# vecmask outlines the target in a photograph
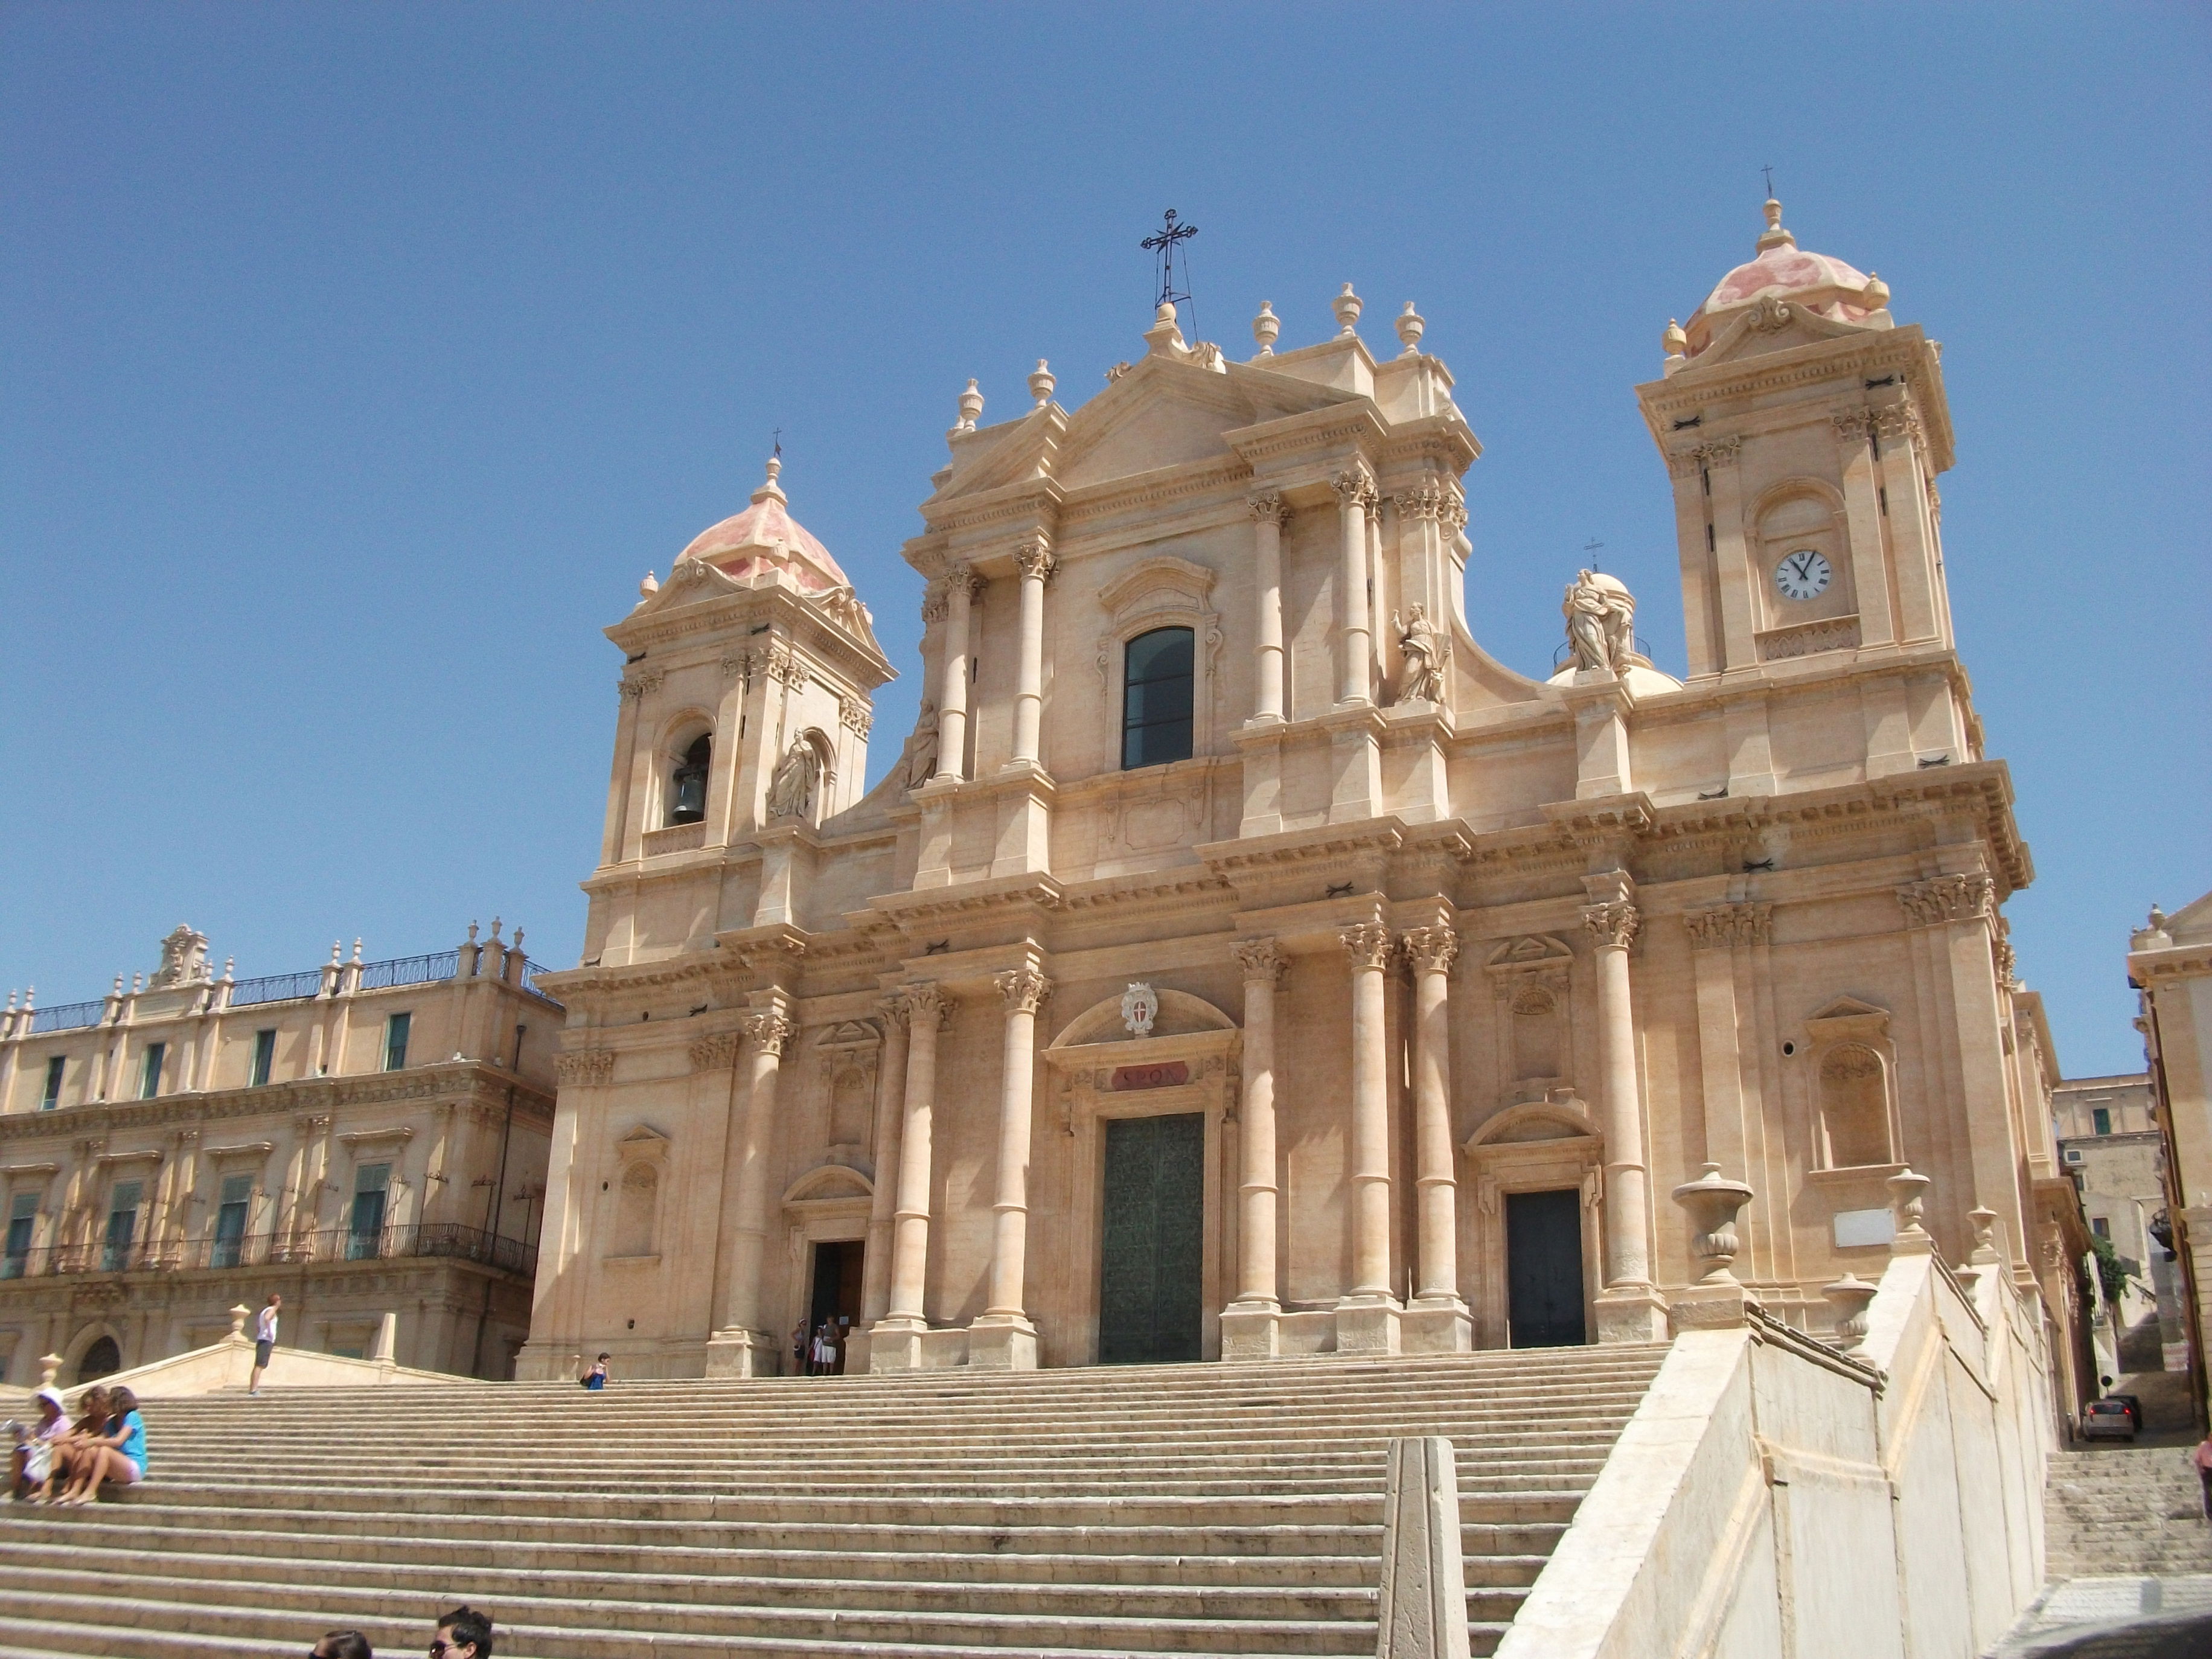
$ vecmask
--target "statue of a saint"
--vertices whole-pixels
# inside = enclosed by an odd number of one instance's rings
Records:
[[[1438,631],[1425,616],[1424,605],[1417,603],[1412,606],[1409,619],[1393,612],[1392,627],[1397,638],[1404,667],[1397,702],[1418,701],[1443,702],[1443,654]]]
[[[772,777],[767,803],[768,814],[771,819],[789,817],[805,818],[811,816],[820,772],[820,761],[811,744],[803,736],[795,739],[776,767]]]
[[[1565,590],[1562,608],[1577,672],[1606,671],[1617,674],[1626,672],[1634,650],[1634,600],[1622,583],[1609,575],[1584,569],[1578,572],[1577,580]]]
[[[925,699],[921,705],[915,730],[909,740],[905,777],[907,788],[919,787],[934,775],[938,769],[939,744],[936,706],[933,701]]]

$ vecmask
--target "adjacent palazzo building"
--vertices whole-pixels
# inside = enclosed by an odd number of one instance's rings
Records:
[[[504,1377],[527,1330],[530,1285],[552,1109],[551,1061],[562,1010],[535,988],[519,929],[510,947],[494,924],[491,939],[420,957],[363,963],[359,942],[319,969],[251,980],[212,971],[205,936],[181,925],[162,941],[159,968],[95,1001],[40,1007],[9,1001],[0,1017],[0,1197],[6,1228],[0,1276],[0,1380],[34,1384],[43,1355],[58,1355],[70,1383],[201,1346],[230,1330],[229,1308],[283,1293],[284,1344],[365,1356],[386,1312],[398,1315],[395,1357],[402,1365]]]
[[[1184,337],[1169,306],[1097,394],[1071,410],[1041,363],[1028,407],[990,426],[971,382],[906,560],[925,580],[921,717],[881,785],[860,793],[873,693],[893,673],[837,562],[793,520],[775,463],[745,511],[702,534],[607,635],[624,657],[608,806],[580,968],[547,978],[568,1007],[535,1308],[521,1375],[556,1376],[604,1346],[628,1375],[757,1374],[787,1364],[793,1327],[840,1322],[847,1364],[880,1371],[1653,1340],[1694,1314],[1686,1218],[1668,1195],[1708,1164],[1753,1188],[1735,1269],[1778,1317],[1826,1330],[1825,1283],[1886,1263],[1893,1182],[1927,1179],[1929,1224],[1952,1260],[1991,1248],[2045,1298],[2062,1354],[2075,1317],[2072,1188],[2055,1165],[2045,1044],[2014,976],[2001,905],[2031,878],[2004,763],[1988,756],[1953,636],[1935,481],[1953,457],[1938,348],[1893,315],[1883,283],[1797,246],[1772,202],[1757,247],[1665,341],[1663,374],[1636,392],[1673,493],[1689,660],[1679,681],[1644,654],[1627,589],[1592,572],[1568,588],[1558,672],[1528,678],[1489,656],[1465,605],[1466,474],[1481,450],[1410,305],[1378,358],[1347,284],[1325,337],[1291,347],[1263,306],[1249,359]]]

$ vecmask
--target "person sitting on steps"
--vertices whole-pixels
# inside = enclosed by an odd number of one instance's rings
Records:
[[[434,1638],[428,1649],[429,1659],[492,1659],[494,1631],[490,1617],[465,1604],[440,1617]]]
[[[71,1486],[57,1501],[63,1505],[82,1505],[94,1502],[103,1481],[133,1486],[143,1480],[146,1468],[145,1430],[136,1396],[126,1386],[111,1389],[108,1402],[109,1415],[104,1432],[90,1440],[76,1462]]]
[[[603,1391],[605,1386],[611,1354],[603,1351],[598,1355],[596,1362],[579,1380],[584,1389],[592,1391]]]
[[[38,1421],[27,1426],[11,1462],[8,1497],[25,1501],[46,1493],[52,1476],[58,1443],[70,1432],[63,1395],[52,1386],[43,1386],[33,1396],[40,1413]]]
[[[310,1659],[374,1659],[373,1649],[365,1636],[356,1629],[331,1630],[317,1641]]]
[[[32,1495],[31,1501],[38,1503],[52,1501],[57,1493],[67,1491],[89,1455],[90,1449],[105,1429],[110,1419],[109,1391],[104,1385],[94,1384],[80,1396],[76,1421],[56,1441],[46,1480],[42,1488]]]

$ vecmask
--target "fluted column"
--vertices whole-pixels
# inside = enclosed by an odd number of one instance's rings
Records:
[[[971,601],[979,580],[965,564],[955,566],[948,574],[946,634],[941,657],[942,674],[939,701],[939,774],[956,779],[968,776],[966,756]]]
[[[732,1333],[762,1332],[761,1281],[768,1225],[769,1179],[773,1151],[775,1096],[783,1051],[795,1029],[780,997],[772,1006],[748,1014],[742,1025],[749,1057],[746,1107],[738,1152],[732,1255],[724,1329]]]
[[[1012,759],[1016,764],[1039,763],[1044,623],[1044,590],[1056,565],[1048,542],[1040,536],[1021,544],[1014,556],[1019,573],[1018,659]]]
[[[1255,521],[1255,720],[1280,720],[1285,714],[1281,598],[1280,532],[1290,514],[1279,492],[1269,489],[1249,497],[1247,504]]]
[[[994,983],[1006,1004],[993,1251],[986,1311],[970,1328],[969,1364],[989,1369],[1034,1370],[1036,1363],[1036,1331],[1025,1314],[1026,1185],[1031,1141],[1036,1016],[1051,990],[1050,981],[1032,964],[996,975]]]
[[[1599,1050],[1606,1164],[1603,1208],[1604,1293],[1599,1310],[1601,1340],[1654,1340],[1665,1334],[1664,1315],[1652,1286],[1648,1245],[1649,1182],[1644,1152],[1644,1125],[1635,1054],[1635,1032],[1628,954],[1641,926],[1641,912],[1632,902],[1633,886],[1624,875],[1610,878],[1613,896],[1583,908],[1582,916],[1595,942],[1599,1008]],[[1586,878],[1595,890],[1608,878]]]
[[[1243,1077],[1241,1121],[1243,1168],[1240,1187],[1239,1274],[1235,1308],[1240,1311],[1273,1313],[1280,1308],[1277,1291],[1279,1193],[1276,1179],[1274,1001],[1286,962],[1277,942],[1270,938],[1242,942],[1233,949],[1244,974]]]
[[[875,1128],[873,1164],[874,1188],[864,1256],[862,1303],[859,1328],[865,1332],[881,1318],[888,1307],[890,1277],[890,1255],[902,1145],[909,1047],[908,1011],[903,996],[893,995],[880,1004],[884,1018],[885,1039]]]
[[[1353,1283],[1348,1293],[1353,1298],[1385,1299],[1391,1297],[1389,1146],[1383,974],[1391,953],[1390,931],[1378,921],[1346,927],[1340,933],[1352,968],[1352,1112],[1350,1123]]]
[[[892,1243],[891,1276],[887,1311],[873,1331],[872,1369],[908,1369],[919,1366],[919,1347],[914,1340],[901,1344],[896,1338],[916,1338],[927,1328],[924,1305],[930,1213],[932,1135],[937,1049],[940,1025],[951,1003],[935,984],[921,984],[906,988],[909,1036],[904,1107]]]
[[[1356,467],[1332,481],[1340,501],[1341,539],[1338,608],[1340,662],[1338,702],[1341,705],[1372,702],[1372,653],[1368,576],[1367,508],[1375,494],[1373,481],[1364,467]]]
[[[1404,944],[1415,974],[1416,1017],[1415,1089],[1418,1238],[1417,1300],[1428,1304],[1462,1304],[1457,1288],[1455,1187],[1450,1107],[1448,978],[1459,948],[1456,935],[1449,927],[1437,924],[1410,930]]]

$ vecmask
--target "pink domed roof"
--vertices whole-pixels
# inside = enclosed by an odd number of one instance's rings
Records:
[[[851,585],[837,562],[818,539],[788,514],[787,497],[777,483],[781,464],[779,459],[769,460],[766,482],[752,494],[748,508],[700,533],[678,558],[701,557],[734,578],[743,579],[768,566],[790,570],[803,590],[811,593]]]
[[[1695,356],[1710,343],[1722,325],[1715,317],[1771,294],[1787,295],[1808,310],[1833,320],[1860,324],[1887,304],[1888,290],[1879,280],[1833,257],[1799,249],[1793,234],[1781,225],[1781,203],[1770,198],[1764,206],[1766,228],[1758,240],[1756,258],[1729,271],[1692,315],[1686,334],[1687,356]]]

